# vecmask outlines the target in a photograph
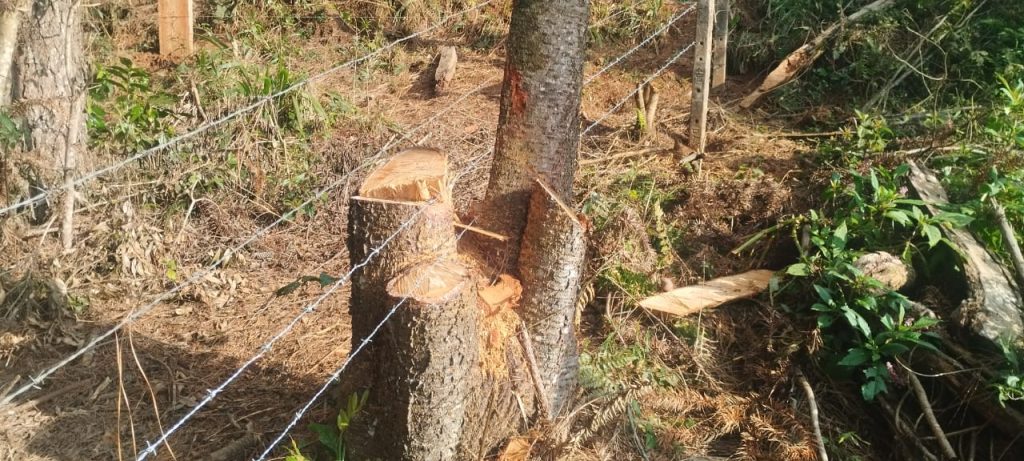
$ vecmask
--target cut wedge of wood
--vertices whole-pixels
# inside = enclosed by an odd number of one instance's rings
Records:
[[[693,285],[677,289],[641,300],[640,305],[645,308],[678,316],[685,316],[697,313],[704,309],[716,307],[731,301],[750,297],[760,293],[767,289],[771,278],[774,272],[767,270],[753,270],[745,273],[714,279],[700,285]]]

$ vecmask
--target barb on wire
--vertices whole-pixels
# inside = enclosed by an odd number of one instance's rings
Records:
[[[204,123],[188,132],[165,141],[157,145],[144,150],[111,165],[91,172],[71,182],[70,187],[76,188],[84,183],[119,169],[130,163],[141,159],[200,134],[236,118],[271,101],[321,79],[333,73],[360,63],[391,49],[400,44],[430,32],[440,27],[450,19],[478,9],[494,1],[486,0],[468,8],[441,18],[437,23],[425,29],[393,41],[374,51],[337,65],[310,77],[299,81],[281,90],[234,111],[221,118]],[[67,184],[58,189],[51,189],[16,203],[0,208],[0,216],[44,200],[49,196],[68,187]]]
[[[666,22],[662,27],[658,29],[649,36],[621,55],[607,64],[597,72],[585,79],[584,85],[589,84],[598,77],[612,68],[637,51],[665,31],[683,17],[690,13],[696,8],[696,3],[687,8]]]
[[[29,378],[30,382],[7,395],[0,402],[0,406],[6,405],[22,394],[38,386],[43,380],[81,356],[118,331],[147,313],[163,302],[210,274],[236,253],[274,228],[289,219],[302,208],[320,199],[330,191],[345,183],[351,175],[369,166],[379,160],[387,150],[402,141],[410,138],[412,134],[433,122],[457,106],[468,97],[479,92],[491,83],[488,81],[467,92],[426,120],[408,131],[402,136],[388,143],[375,154],[354,169],[317,192],[311,197],[280,216],[277,220],[253,233],[240,244],[228,250],[218,259],[182,282],[131,313],[107,331],[95,337],[76,351],[37,375]]]
[[[341,365],[329,378],[325,383],[301,409],[297,412],[289,423],[267,447],[256,461],[264,461],[274,449],[298,423],[302,417],[333,383],[337,381],[354,358],[366,347],[401,306],[405,304],[409,297],[404,297],[395,304],[375,327],[346,358]],[[425,273],[415,283],[412,291],[419,287],[428,277]],[[456,243],[463,238],[468,229],[463,229],[455,238]]]
[[[367,265],[386,246],[398,235],[410,226],[419,216],[426,207],[421,207],[412,215],[394,232],[368,254],[364,260],[352,266],[349,271],[332,284],[329,289],[309,304],[284,327],[263,344],[255,355],[248,360],[217,387],[208,391],[206,396],[155,441],[151,443],[147,442],[147,448],[140,453],[136,459],[140,461],[156,453],[159,446],[164,443],[189,420],[226,388],[243,374],[246,369],[270,351],[275,343],[289,333],[303,317],[313,312],[324,300],[350,280],[355,271]]]
[[[659,76],[695,45],[692,41],[691,43],[682,49],[673,56],[662,66],[647,78],[644,82],[631,92],[621,99],[609,110],[595,121],[588,126],[581,132],[580,137],[584,136],[613,114],[625,104],[632,99],[635,94],[644,86],[651,82]]]

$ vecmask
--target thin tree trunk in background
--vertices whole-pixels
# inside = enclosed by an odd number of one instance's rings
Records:
[[[25,176],[18,178],[4,178],[15,186],[8,189],[25,198],[36,191],[64,186],[67,176],[90,165],[85,145],[85,113],[86,63],[84,55],[81,10],[73,0],[32,0],[22,18],[18,43],[11,71],[11,103],[20,117],[25,135],[24,154],[12,159],[4,159],[17,164],[8,170]],[[53,210],[45,206],[37,209],[33,221],[46,220]],[[70,195],[64,200],[74,200]]]
[[[535,178],[539,177],[547,182],[561,199],[570,202],[578,148],[580,91],[582,84],[589,2],[585,0],[518,0],[515,4],[511,20],[495,154],[486,198],[480,209],[482,226],[510,237],[501,254],[510,268],[515,268],[519,245],[526,222],[530,195],[535,187]]]
[[[5,106],[11,102],[12,70],[14,54],[17,46],[17,41],[22,17],[28,9],[28,0],[20,0],[0,7],[0,9],[9,8],[0,12],[0,106]]]

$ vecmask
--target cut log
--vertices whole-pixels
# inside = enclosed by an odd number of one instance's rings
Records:
[[[704,284],[684,287],[649,297],[640,302],[641,307],[678,316],[686,316],[736,300],[750,297],[765,291],[774,272],[767,270],[755,270],[749,272],[710,280]]]
[[[771,71],[759,87],[741,101],[740,106],[745,109],[752,107],[761,97],[794,79],[797,75],[806,69],[823,53],[825,43],[835,35],[843,26],[847,26],[868,17],[870,13],[881,11],[895,4],[895,0],[876,0],[847,17],[843,21],[832,24],[812,40],[787,56],[775,69]]]
[[[866,276],[873,278],[882,283],[883,287],[876,289],[872,294],[879,295],[883,294],[888,290],[900,290],[911,282],[914,276],[912,269],[901,260],[887,252],[879,251],[862,255],[854,261],[854,267],[860,270]]]
[[[943,232],[960,257],[963,274],[966,279],[968,292],[966,297],[953,314],[953,319],[975,336],[987,341],[996,348],[1001,341],[1019,342],[1024,334],[1024,319],[1021,312],[1022,300],[1013,280],[1006,271],[978,241],[966,229],[944,228]],[[915,162],[910,162],[910,181],[921,200],[925,202],[930,213],[934,215],[940,213],[940,208],[949,204],[949,200],[939,180],[931,171]]]
[[[437,96],[443,95],[446,91],[449,84],[454,78],[456,71],[457,61],[458,61],[456,48],[453,46],[445,46],[440,49],[438,57],[438,62],[434,76],[434,91]]]

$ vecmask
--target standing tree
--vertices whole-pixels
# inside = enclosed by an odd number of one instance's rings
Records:
[[[346,434],[353,459],[480,459],[521,426],[524,418],[551,418],[563,411],[575,387],[579,361],[573,316],[585,252],[584,228],[570,207],[579,138],[579,115],[589,0],[516,0],[512,13],[495,155],[488,191],[475,222],[505,237],[456,246],[453,209],[447,182],[447,158],[442,152],[417,148],[398,155],[368,176],[351,202],[349,216],[349,253],[353,263],[369,261],[353,280],[351,307],[353,349],[366,347],[340,392],[369,391],[368,406]],[[376,327],[390,315],[382,330]]]
[[[86,65],[83,48],[80,0],[0,0],[0,98],[5,115],[20,121],[23,138],[19,149],[5,152],[0,164],[5,203],[27,198],[42,191],[60,187],[65,187],[62,232],[66,246],[70,244],[74,197],[70,184],[78,168],[89,163],[84,148]],[[36,204],[30,218],[35,224],[48,220],[55,212],[46,202]]]

